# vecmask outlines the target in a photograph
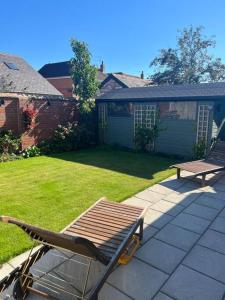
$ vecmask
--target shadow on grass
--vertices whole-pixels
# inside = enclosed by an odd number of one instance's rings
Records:
[[[58,154],[51,155],[51,157],[77,163],[88,165],[96,167],[110,170],[129,175],[146,179],[152,179],[154,174],[163,171],[167,169],[173,164],[178,162],[178,159],[167,157],[161,156],[156,154],[142,153],[128,151],[124,151],[110,148],[106,147],[98,147],[85,150],[74,152],[70,152]]]

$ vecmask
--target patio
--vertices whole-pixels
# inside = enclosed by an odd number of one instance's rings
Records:
[[[144,242],[129,265],[117,267],[107,280],[99,296],[99,300],[120,300],[137,299],[171,300],[169,299],[184,300],[189,299],[220,300],[224,299],[225,286],[225,176],[222,172],[211,177],[209,186],[201,188],[198,183],[185,179],[177,180],[174,176],[141,192],[126,200],[125,203],[141,206],[149,206],[145,219]],[[28,299],[40,299],[36,296],[29,296]],[[48,260],[44,260],[45,267]]]

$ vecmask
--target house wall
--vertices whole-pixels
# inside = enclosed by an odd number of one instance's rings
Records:
[[[72,79],[69,77],[61,77],[57,78],[46,78],[58,91],[62,93],[65,98],[71,98],[73,96],[72,89],[73,84],[72,83]]]
[[[189,111],[189,102],[182,113],[183,113],[183,117],[179,117],[175,115],[173,110],[168,114],[164,115],[160,113],[160,126],[161,130],[155,144],[155,151],[162,153],[190,157],[193,155],[193,148],[197,139],[197,135],[198,105],[200,102],[192,102],[191,107],[191,114]],[[106,136],[105,142],[108,144],[116,144],[130,148],[134,148],[134,113],[132,113],[130,117],[113,117],[109,116],[107,117]],[[208,128],[208,140],[210,144],[213,133],[213,109],[210,113]],[[169,103],[163,102],[157,104],[157,106],[162,109],[169,105]],[[212,102],[201,102],[203,104],[212,105]],[[186,114],[188,118],[184,118]]]
[[[100,90],[100,94],[104,94],[105,93],[116,89],[123,88],[118,82],[111,78],[111,79],[106,82],[101,88]]]
[[[12,130],[14,134],[18,136],[22,135],[22,148],[25,148],[31,145],[35,145],[39,143],[44,140],[49,139],[52,135],[54,130],[59,124],[63,124],[74,121],[78,119],[78,115],[76,107],[76,103],[72,101],[54,100],[37,100],[37,99],[30,101],[27,97],[11,98],[3,98],[1,97],[0,101],[5,103],[0,105],[0,130]],[[35,116],[34,116],[31,129],[26,130],[24,124],[24,109],[29,108],[35,109]]]

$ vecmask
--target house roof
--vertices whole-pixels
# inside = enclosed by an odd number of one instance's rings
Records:
[[[116,78],[129,88],[134,87],[141,87],[146,86],[150,84],[150,80],[143,79],[137,76],[135,76],[119,72],[120,73],[112,73],[112,76]]]
[[[43,77],[36,71],[22,58],[18,56],[6,54],[4,53],[0,53],[0,92],[5,92],[6,90],[5,85],[11,84],[10,91],[18,93],[32,94],[45,95],[49,95],[53,96],[62,97],[62,94]]]
[[[62,61],[64,62],[49,63],[44,65],[39,71],[39,72],[43,77],[47,78],[62,77],[66,77],[70,76],[70,61]],[[98,81],[102,82],[106,77],[108,75],[101,72],[101,71],[98,71],[97,76]]]
[[[219,98],[225,98],[225,82],[219,82],[215,83],[209,83],[193,84],[171,85],[150,86],[146,87],[140,87],[125,89],[119,89],[106,93],[102,95],[95,100],[100,101],[119,101],[123,100],[138,101],[167,101],[190,100],[203,100]]]

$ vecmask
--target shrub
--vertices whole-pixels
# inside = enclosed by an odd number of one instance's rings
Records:
[[[17,155],[13,153],[11,154],[7,153],[3,153],[1,154],[0,155],[0,161],[1,163],[4,162],[18,160],[22,159],[24,158],[20,155]]]
[[[25,149],[22,153],[22,154],[24,158],[28,158],[38,156],[40,156],[41,153],[39,148],[36,146],[29,146],[29,147]]]
[[[153,150],[154,144],[155,139],[158,137],[160,129],[159,128],[156,124],[153,128],[149,128],[139,127],[136,129],[135,138],[135,144],[137,149],[143,151],[149,151]]]
[[[199,160],[197,159],[201,159],[205,157],[206,155],[207,147],[206,143],[202,140],[200,141],[195,145],[193,150],[194,154],[194,157],[192,158]]]
[[[42,152],[47,154],[53,152],[51,153],[58,152],[71,151],[88,147],[92,144],[94,139],[93,136],[93,132],[87,128],[87,126],[82,124],[74,123],[68,123],[65,125],[58,125],[58,126],[54,132],[53,138],[51,140],[40,143],[39,147],[40,147]]]
[[[0,153],[10,154],[14,153],[18,153],[20,146],[21,142],[20,138],[16,138],[13,134],[11,130],[0,131]]]

